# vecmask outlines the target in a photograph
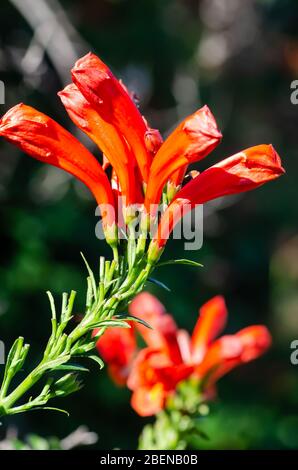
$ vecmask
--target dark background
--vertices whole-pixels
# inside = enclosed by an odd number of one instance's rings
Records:
[[[205,208],[203,249],[184,254],[182,241],[172,240],[167,247],[165,258],[188,257],[204,264],[203,269],[181,266],[160,268],[155,276],[171,288],[171,293],[147,286],[162,300],[181,326],[191,330],[196,320],[198,307],[212,296],[220,293],[225,296],[230,312],[228,333],[254,323],[264,323],[270,327],[274,341],[273,348],[265,357],[232,373],[220,382],[217,402],[211,405],[211,415],[202,425],[211,440],[202,442],[201,448],[298,448],[298,367],[290,364],[290,342],[298,337],[298,288],[297,180],[298,107],[290,103],[291,82],[298,78],[298,3],[294,0],[183,0],[76,0],[59,2],[41,0],[1,0],[0,15],[0,77],[6,85],[6,104],[1,106],[1,113],[21,101],[38,108],[75,132],[56,94],[70,79],[69,70],[75,59],[91,50],[98,54],[129,87],[135,89],[140,97],[142,113],[165,134],[181,119],[206,103],[216,116],[225,138],[219,148],[195,168],[201,169],[248,146],[272,142],[281,156],[287,174],[278,180],[248,194],[213,202]],[[79,252],[83,251],[95,269],[99,255],[108,255],[107,246],[95,237],[95,204],[86,189],[64,173],[31,160],[13,147],[0,142],[0,337],[8,346],[20,334],[31,344],[31,365],[37,359],[49,332],[50,313],[45,291],[49,289],[58,297],[64,290],[78,290],[77,313],[83,308],[86,275]],[[136,446],[138,434],[147,420],[139,418],[129,407],[129,392],[115,387],[95,366],[87,376],[83,391],[56,403],[71,412],[70,418],[56,413],[37,411],[3,420],[2,435],[11,423],[18,427],[21,437],[29,432],[63,437],[82,423],[99,434],[98,448],[132,448]]]

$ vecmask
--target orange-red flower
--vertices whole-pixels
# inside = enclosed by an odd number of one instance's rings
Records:
[[[221,140],[222,136],[217,127],[215,119],[208,107],[204,106],[193,114],[185,119],[170,135],[161,146],[154,159],[151,166],[145,200],[145,208],[149,214],[151,205],[159,203],[162,190],[165,184],[175,172],[181,177],[189,164],[202,159],[214,149]],[[175,181],[180,184],[181,181]]]
[[[122,195],[125,196],[127,206],[137,202],[137,186],[140,182],[135,179],[134,164],[134,156],[126,141],[119,131],[110,123],[102,118],[99,114],[90,104],[74,84],[70,84],[65,89],[58,93],[68,113],[74,124],[87,134],[98,146],[112,166],[119,180],[121,188]]]
[[[52,119],[31,107],[27,106],[23,104],[19,104],[8,111],[1,120],[0,125],[0,135],[4,136],[7,140],[16,145],[31,156],[43,162],[49,163],[62,169],[67,171],[87,185],[92,192],[99,205],[105,205],[109,208],[114,206],[114,200],[109,181],[101,166],[94,157],[79,141],[60,125]],[[105,221],[109,224],[115,223],[113,214],[109,213],[109,218]]]
[[[135,357],[137,346],[133,323],[130,323],[131,328],[108,328],[97,343],[97,347],[103,359],[107,362],[110,375],[116,384],[125,386],[130,369],[130,365]],[[95,330],[95,335],[98,330]]]
[[[72,75],[73,81],[83,95],[106,123],[112,125],[124,138],[131,149],[138,164],[143,180],[147,183],[151,162],[151,158],[145,144],[145,136],[148,129],[138,109],[126,90],[122,85],[114,76],[109,68],[98,57],[90,53],[77,61],[72,71]]]
[[[123,208],[117,215],[119,225],[128,224],[143,204],[145,214],[143,227],[147,227],[147,221],[156,216],[156,205],[166,200],[170,203],[162,218],[149,253],[149,261],[155,262],[172,229],[181,216],[181,208],[190,207],[224,195],[250,190],[284,173],[279,157],[271,145],[263,145],[250,148],[211,167],[183,187],[184,178],[188,165],[205,157],[218,145],[222,137],[211,111],[206,105],[182,121],[164,142],[157,129],[151,129],[144,117],[140,114],[134,99],[122,82],[117,80],[108,67],[94,54],[90,53],[77,61],[71,72],[73,83],[58,93],[71,119],[82,130],[96,143],[103,153],[103,168],[82,144],[52,119],[25,105],[14,106],[0,121],[0,135],[17,145],[33,157],[72,173],[90,188],[99,204],[104,204],[112,209],[104,219],[107,227],[114,224],[114,198],[122,198],[119,206]],[[108,166],[107,161],[112,167],[113,191],[105,172]],[[162,197],[163,190],[167,198]],[[129,210],[136,202],[137,206]]]
[[[127,330],[119,329],[115,333],[108,332],[99,339],[97,346],[100,353],[109,364],[110,373],[115,378],[115,369],[117,369],[116,378],[117,383],[120,374],[123,384],[127,378],[127,386],[133,391],[131,403],[136,412],[142,416],[155,414],[165,407],[168,397],[172,395],[180,382],[190,377],[195,377],[202,383],[203,391],[207,394],[217,380],[232,369],[256,358],[263,354],[269,347],[271,343],[271,337],[267,328],[261,325],[250,326],[233,335],[226,335],[216,339],[225,326],[228,315],[224,299],[220,296],[214,297],[201,307],[200,314],[191,337],[186,331],[178,329],[172,317],[166,313],[160,302],[148,293],[142,293],[137,296],[130,305],[130,312],[152,325],[152,331],[137,323],[135,327],[142,335],[147,345],[144,349],[138,350],[134,336],[134,330],[130,330],[127,355],[125,351],[126,339],[128,335]],[[119,350],[120,361],[117,356]]]
[[[165,244],[176,223],[180,220],[182,215],[198,204],[202,204],[213,199],[223,196],[251,190],[256,188],[271,180],[278,178],[284,172],[280,158],[272,145],[259,145],[242,151],[212,166],[197,176],[184,186],[175,196],[172,202],[163,215],[153,242],[160,248]]]

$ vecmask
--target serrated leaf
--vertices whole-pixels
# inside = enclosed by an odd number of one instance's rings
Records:
[[[157,279],[150,277],[149,279],[148,277],[148,281],[164,289],[169,292],[171,291],[171,290],[167,285],[162,282],[157,280]]]
[[[195,261],[186,259],[179,259],[175,260],[170,260],[162,262],[157,264],[156,267],[159,267],[167,265],[175,265],[179,264],[184,265],[188,265],[196,267],[203,267],[203,265]]]

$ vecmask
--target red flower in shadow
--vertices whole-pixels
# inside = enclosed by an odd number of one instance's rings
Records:
[[[178,384],[189,377],[195,377],[202,383],[203,391],[208,395],[213,389],[215,382],[232,369],[259,357],[268,349],[271,343],[271,335],[265,326],[259,325],[247,327],[232,335],[226,335],[216,339],[225,326],[227,319],[227,310],[223,297],[219,296],[213,298],[201,307],[198,319],[191,337],[185,330],[179,330],[174,321],[157,299],[147,292],[138,295],[132,302],[130,306],[130,313],[148,322],[152,329],[147,328],[137,323],[129,330],[117,328],[108,330],[99,340],[97,344],[99,353],[108,364],[111,375],[117,383],[125,384],[133,391],[131,405],[139,415],[146,416],[155,414],[165,407],[168,397],[175,392]],[[142,336],[147,346],[139,350],[135,338],[136,329]]]

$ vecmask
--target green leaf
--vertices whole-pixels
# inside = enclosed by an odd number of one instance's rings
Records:
[[[103,361],[99,356],[93,355],[87,355],[89,356],[85,356],[94,361],[99,365],[100,369],[103,369],[105,365]]]
[[[93,293],[94,299],[97,300],[97,290],[95,278],[93,272],[88,263],[85,257],[82,252],[80,253],[83,259],[85,264],[91,281]]]
[[[114,279],[110,281],[108,281],[105,285],[106,290],[108,288],[112,285],[116,283],[118,280],[119,282],[120,277],[118,277]]]
[[[68,411],[55,407],[43,406],[41,407],[36,407],[31,409],[34,410],[47,410],[60,412],[67,415],[69,417],[70,415]]]
[[[7,360],[6,363],[5,372],[9,370],[13,365],[14,361],[18,360],[20,352],[21,351],[23,347],[23,343],[24,339],[23,337],[18,337],[14,342],[8,354]]]
[[[81,389],[83,385],[78,379],[78,378],[77,374],[69,373],[57,380],[51,387],[50,392],[50,396],[53,397],[59,397],[66,396],[77,391]]]
[[[72,348],[71,353],[71,355],[79,356],[90,351],[95,348],[96,340],[96,339],[93,340],[89,342],[90,343],[76,345]]]
[[[150,329],[153,329],[146,321],[135,316],[131,315],[122,314],[118,314],[114,316],[114,318],[126,320],[124,321],[133,321],[141,324],[146,327]]]
[[[66,365],[61,365],[55,368],[55,370],[63,370],[74,371],[85,372],[89,372],[89,369],[85,367],[78,364],[64,364]]]
[[[52,293],[49,291],[46,292],[46,293],[49,299],[50,303],[51,311],[52,315],[52,319],[55,320],[56,320],[57,317],[56,312],[55,303]]]
[[[90,329],[97,328],[110,327],[129,328],[130,328],[130,325],[124,321],[118,320],[106,320],[102,321],[96,322],[90,325]]]
[[[157,285],[162,288],[169,292],[172,290],[162,282],[155,279],[156,278],[149,277],[151,278],[146,279],[150,282],[156,285]]]
[[[188,265],[196,267],[203,267],[203,265],[195,261],[186,259],[177,259],[175,260],[170,260],[159,263],[155,266],[158,267],[168,265],[175,265],[179,264],[184,265]]]
[[[5,367],[3,380],[1,390],[2,395],[5,394],[9,386],[11,380],[14,376],[22,367],[24,363],[29,350],[29,344],[24,344],[24,337],[18,337],[14,342],[12,346],[9,351]]]
[[[44,363],[43,365],[39,367],[39,372],[44,372],[51,369],[55,369],[63,364],[67,363],[69,361],[70,357],[70,355],[63,355],[65,356],[60,356],[54,359]]]

